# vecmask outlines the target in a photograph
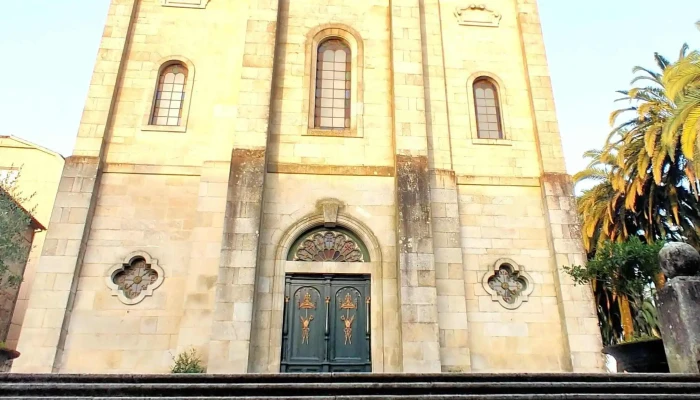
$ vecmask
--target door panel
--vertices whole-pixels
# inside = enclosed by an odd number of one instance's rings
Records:
[[[370,345],[370,276],[346,275],[289,275],[286,279],[281,372],[371,372]]]
[[[308,362],[315,363],[322,362],[325,356],[322,344],[325,333],[324,327],[325,313],[325,304],[319,288],[306,285],[295,287],[292,299],[297,308],[296,318],[290,319],[290,329],[293,334],[295,342],[300,344],[291,348],[291,359],[306,363]]]

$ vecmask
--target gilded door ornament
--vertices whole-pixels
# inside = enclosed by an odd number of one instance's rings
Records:
[[[314,318],[312,314],[311,316],[307,316],[306,320],[303,316],[300,316],[300,317],[302,324],[302,332],[301,343],[304,344],[308,344],[309,342],[309,334],[310,330],[309,326],[311,321],[313,321]]]
[[[301,340],[301,344],[309,344],[310,322],[314,320],[314,316],[308,314],[308,309],[315,309],[316,307],[315,303],[312,302],[311,294],[307,291],[304,296],[303,300],[299,304],[299,310],[305,310],[305,317],[300,315],[302,333]]]
[[[340,309],[346,311],[346,315],[341,315],[341,320],[344,324],[344,345],[352,344],[352,324],[355,319],[355,314],[351,316],[349,314],[349,310],[353,309],[357,309],[357,304],[354,302],[350,293],[346,293],[345,298],[343,302],[340,306]]]

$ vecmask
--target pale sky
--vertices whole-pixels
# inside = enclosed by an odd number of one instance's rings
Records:
[[[540,9],[559,120],[569,172],[574,173],[586,165],[580,154],[585,150],[600,147],[609,130],[608,115],[617,105],[612,102],[618,97],[613,91],[627,88],[632,77],[631,70],[635,64],[653,68],[653,53],[657,51],[671,59],[675,59],[682,44],[687,41],[693,48],[700,48],[700,35],[693,23],[700,19],[700,3],[696,0],[601,0],[539,0]],[[14,1],[4,0],[0,13],[0,135],[15,135],[49,148],[68,156],[72,151],[107,11],[109,0],[26,0]]]

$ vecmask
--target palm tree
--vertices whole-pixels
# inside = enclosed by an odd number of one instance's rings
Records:
[[[676,105],[673,115],[668,119],[664,133],[664,144],[669,148],[673,148],[676,142],[680,142],[683,155],[689,160],[693,161],[696,167],[700,166],[700,160],[696,160],[695,154],[698,147],[697,141],[700,130],[700,51],[696,50],[688,54],[672,66],[664,71],[662,81],[666,89],[668,97],[674,101]]]
[[[700,241],[697,228],[700,224],[700,212],[698,208],[698,182],[695,176],[695,167],[680,150],[681,142],[677,140],[671,148],[663,144],[664,130],[676,111],[675,105],[666,94],[662,81],[664,74],[673,65],[660,54],[655,54],[655,60],[661,72],[657,72],[637,66],[633,71],[637,75],[631,83],[648,82],[647,86],[619,92],[625,96],[621,100],[630,101],[630,106],[613,112],[610,118],[612,126],[624,115],[634,115],[613,128],[603,149],[587,152],[583,155],[591,159],[588,167],[574,176],[575,183],[592,180],[597,183],[578,198],[577,206],[582,219],[584,244],[590,255],[604,240],[621,241],[636,236],[650,243],[660,239],[684,240],[697,245]],[[617,304],[624,336],[628,340],[632,338],[634,326],[629,299],[623,294],[612,293],[613,299]],[[654,281],[658,289],[664,284],[663,275],[659,274]],[[679,59],[683,60],[687,51],[687,46],[682,47]]]
[[[630,233],[635,231],[635,218],[633,212],[629,212],[625,206],[625,192],[616,189],[624,180],[624,175],[618,164],[618,158],[612,149],[619,149],[619,145],[613,144],[604,151],[598,150],[589,150],[583,155],[591,160],[585,169],[574,175],[575,184],[593,180],[597,184],[590,189],[584,190],[582,194],[577,200],[577,207],[582,220],[582,225],[584,245],[590,256],[606,241],[622,241],[627,239]],[[624,294],[608,293],[603,287],[599,287],[595,278],[591,283],[598,302],[606,301],[599,305],[598,312],[600,321],[606,320],[612,325],[612,318],[610,314],[611,302],[617,305],[619,312],[622,329],[625,339],[630,340],[633,336],[634,330],[633,319],[629,300]],[[612,326],[608,326],[611,332],[615,331]]]
[[[625,206],[628,211],[642,215],[634,219],[635,225],[642,232],[637,232],[649,242],[661,239],[683,240],[696,244],[700,243],[697,227],[700,222],[700,215],[698,211],[698,182],[695,176],[695,167],[679,150],[682,144],[678,141],[670,148],[663,144],[664,129],[676,111],[675,105],[666,94],[662,81],[663,73],[674,66],[665,58],[656,52],[655,59],[661,73],[636,66],[633,71],[640,74],[633,79],[632,84],[642,81],[650,82],[649,86],[618,92],[626,96],[619,100],[628,100],[632,105],[627,108],[617,110],[611,114],[611,124],[627,112],[633,112],[634,116],[615,127],[609,137],[604,151],[617,154],[617,166],[621,171],[613,182],[614,190],[625,193]],[[683,60],[689,47],[683,45],[678,60]]]
[[[619,183],[621,176],[615,155],[609,151],[595,150],[590,150],[584,153],[584,157],[589,158],[590,162],[586,168],[574,175],[573,179],[576,184],[588,181],[596,182],[594,187],[584,190],[577,200],[577,207],[582,220],[582,225],[584,245],[587,252],[592,253],[597,245],[607,240],[623,240],[629,236],[629,228],[635,225],[627,215],[627,211],[625,207],[625,193],[619,191],[615,188]]]

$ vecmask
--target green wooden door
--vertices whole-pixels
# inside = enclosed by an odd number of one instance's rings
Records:
[[[370,276],[346,275],[287,275],[286,286],[282,349],[281,372],[371,372],[370,343]]]

